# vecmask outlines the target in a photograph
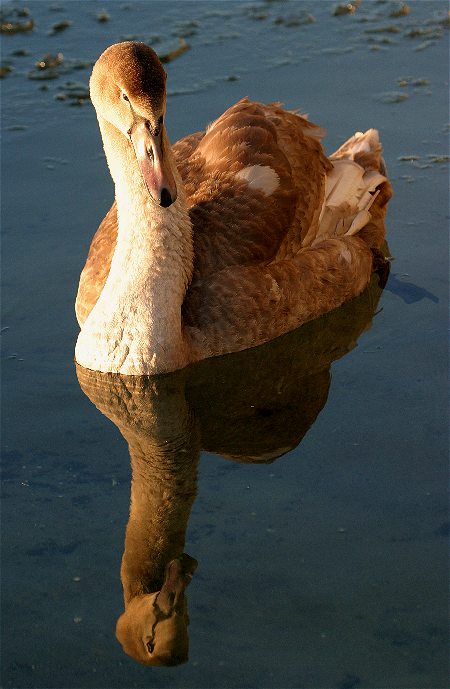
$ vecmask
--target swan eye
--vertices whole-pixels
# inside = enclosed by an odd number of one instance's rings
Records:
[[[152,641],[148,641],[146,645],[147,645],[147,649],[150,654],[152,654],[154,650],[154,643]]]
[[[129,99],[126,93],[124,92],[122,92],[122,96],[123,100],[127,101],[128,103],[129,101]]]

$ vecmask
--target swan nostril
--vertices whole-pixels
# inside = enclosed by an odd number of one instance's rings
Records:
[[[160,204],[162,207],[166,207],[170,206],[173,202],[172,196],[171,195],[167,188],[163,188],[161,191],[160,200]]]

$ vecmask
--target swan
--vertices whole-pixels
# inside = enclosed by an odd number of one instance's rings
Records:
[[[94,65],[90,81],[91,100],[95,107],[109,169],[115,185],[115,201],[94,236],[80,280],[75,306],[80,329],[75,350],[76,363],[91,370],[132,375],[153,375],[181,369],[193,362],[257,346],[318,317],[360,294],[368,283],[384,240],[384,215],[391,193],[376,129],[356,133],[328,158],[321,147],[322,129],[297,113],[285,110],[277,103],[265,105],[242,98],[203,131],[188,136],[171,147],[165,130],[166,74],[155,52],[144,43],[129,41],[108,46]]]

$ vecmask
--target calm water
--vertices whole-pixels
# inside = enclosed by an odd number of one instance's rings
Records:
[[[390,17],[397,4],[364,0],[355,15],[333,16],[335,2],[95,2],[32,0],[26,4],[35,23],[34,31],[2,36],[2,63],[13,68],[2,82],[3,317],[2,686],[64,689],[138,687],[349,689],[440,689],[447,686],[447,550],[448,546],[446,397],[448,176],[446,162],[448,129],[447,84],[448,29],[444,24],[447,2],[412,1],[409,16]],[[194,370],[127,389],[120,381],[80,377],[81,391],[72,358],[77,329],[73,308],[78,278],[94,231],[112,201],[112,190],[93,110],[84,97],[91,64],[108,44],[130,37],[150,42],[161,54],[175,48],[183,35],[191,49],[169,64],[168,131],[172,140],[202,128],[242,95],[305,110],[329,131],[325,146],[329,152],[357,129],[379,127],[394,191],[387,223],[393,271],[382,295],[377,288],[336,314],[257,351],[206,363]],[[188,590],[190,660],[177,667],[148,668],[126,655],[115,638],[115,624],[124,607],[120,568],[130,501],[130,456],[122,434],[129,440],[136,478],[141,461],[155,468],[141,479],[156,496],[163,481],[173,486],[178,472],[165,474],[165,465],[180,466],[179,481],[189,482],[191,500],[174,496],[186,534],[185,551],[199,563]],[[40,80],[34,66],[47,53],[64,55],[53,79]],[[176,454],[167,455],[168,440]]]

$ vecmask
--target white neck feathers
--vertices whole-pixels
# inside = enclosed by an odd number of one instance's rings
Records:
[[[78,363],[89,369],[133,375],[160,373],[182,367],[187,364],[187,353],[182,331],[181,308],[192,273],[193,254],[192,243],[192,230],[180,179],[174,162],[173,169],[178,189],[178,199],[168,208],[162,208],[153,201],[146,188],[131,146],[124,136],[111,126],[101,121],[101,129],[108,162],[115,183],[118,212],[118,237],[109,275],[97,302],[83,326],[77,342],[75,355]],[[172,155],[167,145],[167,154]]]

